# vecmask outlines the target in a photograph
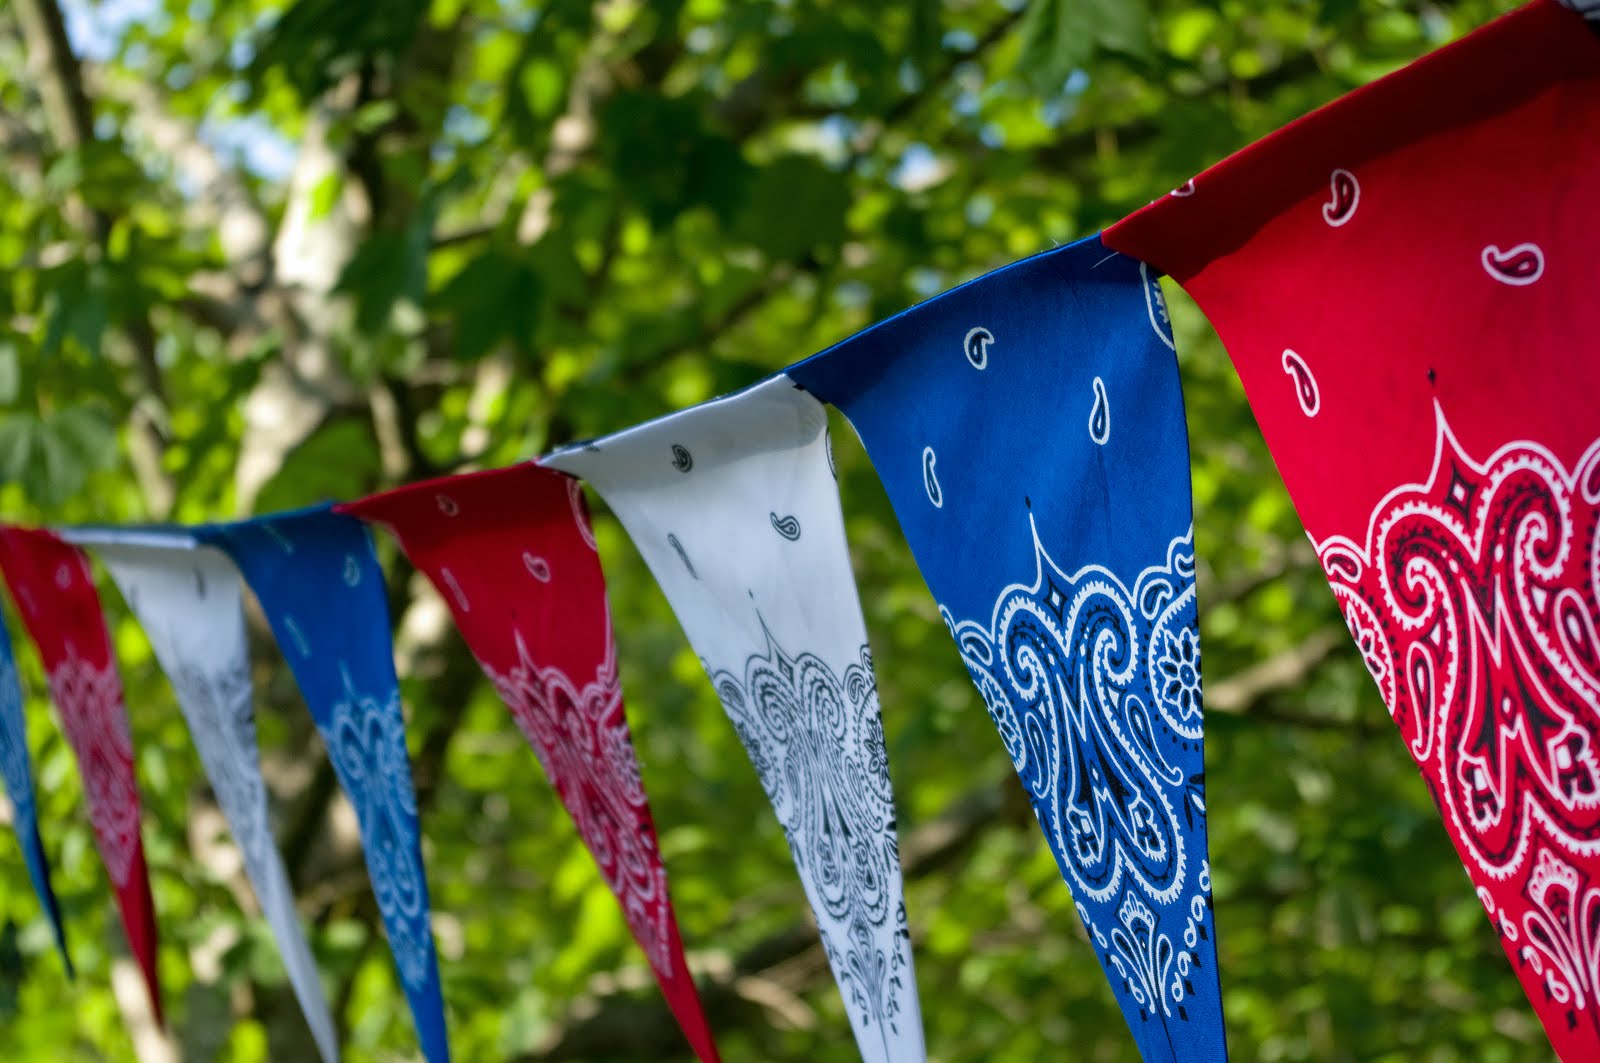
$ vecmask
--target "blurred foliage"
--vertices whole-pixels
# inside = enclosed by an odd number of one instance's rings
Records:
[[[513,461],[740,387],[881,317],[1004,262],[1092,232],[1279,125],[1489,20],[1510,0],[670,0],[70,0],[10,0],[0,23],[0,511],[8,521],[193,521],[368,491],[409,477]],[[1210,711],[1208,784],[1222,970],[1235,1059],[1510,1062],[1550,1052],[1336,613],[1221,347],[1192,305],[1170,289],[1189,405]],[[909,906],[930,1053],[938,1061],[1134,1060],[1134,1050],[1060,879],[853,434],[835,424],[841,489],[876,658],[908,865]],[[458,1058],[687,1059],[618,912],[523,742],[418,580],[387,550],[452,1042]],[[612,588],[625,690],[685,938],[728,1060],[855,1059],[838,995],[815,951],[771,949],[804,920],[804,900],[755,778],[665,603],[617,525],[602,512],[597,529]],[[104,585],[131,707],[175,1052],[190,1061],[312,1058],[280,964],[239,873],[173,698],[124,604]],[[66,981],[14,843],[0,845],[0,1057],[19,1061],[135,1058],[112,970],[128,963],[72,764],[31,651],[20,648],[43,822],[80,977]],[[414,1040],[342,813],[302,706],[257,622],[260,731],[282,839],[352,1061],[414,1059]],[[939,823],[960,828],[943,859],[913,861],[914,840]],[[1261,661],[1282,656],[1292,682],[1243,683]],[[65,25],[71,51],[40,47]]]

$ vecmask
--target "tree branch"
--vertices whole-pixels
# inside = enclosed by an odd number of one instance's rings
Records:
[[[61,11],[53,0],[15,0],[15,9],[22,28],[29,61],[52,136],[62,151],[79,151],[94,142],[93,113],[84,85],[80,66],[72,50]],[[109,232],[110,220],[101,212],[88,209],[78,200],[74,222],[98,243],[104,241]]]
[[[1207,686],[1203,695],[1206,713],[1242,714],[1248,712],[1267,695],[1303,684],[1318,667],[1348,643],[1348,634],[1341,629],[1328,628],[1313,633],[1298,645]]]
[[[63,151],[81,152],[95,141],[93,110],[85,87],[82,68],[70,45],[61,11],[54,0],[17,0],[15,5],[52,137]],[[160,423],[167,405],[166,389],[156,355],[155,333],[146,313],[140,310],[123,323],[123,330],[132,348],[135,364],[147,396],[155,400],[156,411],[136,403],[131,418],[131,460],[142,487],[147,507],[156,517],[166,516],[175,498],[173,483],[160,466],[166,442]],[[68,203],[68,218],[87,235],[102,254],[106,251],[114,218],[74,197]]]
[[[814,920],[809,918],[762,939],[731,960],[698,955],[700,997],[711,1026],[731,1027],[761,1011],[784,1023],[803,1024],[807,1011],[797,995],[829,969]],[[594,980],[600,990],[573,1005],[566,1020],[534,1051],[515,1057],[515,1063],[570,1060],[639,1059],[660,1053],[660,1045],[682,1041],[676,1022],[660,995],[647,989],[643,980],[612,974]],[[953,803],[939,818],[906,834],[901,849],[903,875],[908,882],[926,878],[962,858],[986,831],[1002,821],[1026,829],[1032,815],[1024,810],[1020,820],[1006,793],[1016,785],[1009,778],[1000,786],[989,786]]]

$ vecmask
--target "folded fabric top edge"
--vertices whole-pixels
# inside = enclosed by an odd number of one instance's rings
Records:
[[[619,446],[638,447],[657,440],[670,453],[679,429],[711,416],[719,434],[738,433],[738,445],[716,447],[695,456],[693,461],[715,465],[725,464],[735,456],[749,457],[788,447],[821,434],[826,424],[825,416],[816,418],[814,423],[797,413],[793,440],[778,433],[755,435],[738,432],[739,416],[734,415],[725,421],[715,418],[718,412],[739,407],[747,401],[762,402],[764,392],[768,409],[776,412],[784,405],[770,400],[776,387],[804,390],[786,376],[786,371],[776,371],[762,377],[748,386],[622,429],[607,435],[559,447],[537,458],[537,465],[589,481],[597,468],[595,457]]]
[[[119,525],[89,525],[52,526],[51,530],[65,541],[80,547],[95,547],[113,545],[187,550],[196,548],[200,543],[191,527],[177,524]]]

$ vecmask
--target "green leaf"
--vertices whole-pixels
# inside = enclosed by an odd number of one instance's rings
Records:
[[[1101,49],[1144,60],[1152,54],[1148,0],[1032,0],[1025,14],[1019,31],[1021,38],[1020,65],[1024,77],[1043,93],[1056,94],[1074,72],[1084,68]]]
[[[323,501],[360,497],[367,488],[366,471],[378,467],[377,449],[368,425],[357,420],[343,419],[327,424],[289,454],[278,471],[261,490],[255,504],[257,511],[268,512],[295,508]]]
[[[609,171],[621,185],[625,195],[660,226],[691,207],[706,204],[726,218],[738,201],[748,168],[736,144],[710,129],[692,100],[625,91],[609,101],[602,118],[602,140]]]
[[[73,405],[44,418],[32,411],[0,414],[0,482],[19,484],[27,496],[42,506],[56,506],[79,492],[90,474],[109,467],[116,461],[116,431],[103,414],[90,407]]]
[[[14,342],[0,342],[0,405],[9,405],[17,400],[21,381],[21,372],[20,355]]]
[[[539,322],[544,294],[539,277],[526,261],[491,251],[473,260],[452,279],[439,294],[438,302],[449,310],[455,326],[455,354],[463,361],[473,361],[488,353],[499,341],[508,340],[524,351],[530,347]]]
[[[522,91],[530,113],[541,118],[548,118],[555,114],[561,103],[565,87],[565,80],[560,66],[549,60],[539,59],[528,63],[521,71],[520,80]]]
[[[44,334],[40,342],[40,354],[46,357],[59,353],[69,337],[86,353],[98,356],[102,339],[109,320],[109,305],[102,274],[79,260],[71,260],[41,273],[41,281],[47,286]]]
[[[829,168],[813,156],[785,155],[757,171],[734,227],[736,237],[760,247],[776,260],[798,260],[818,250],[834,251],[843,242],[847,231],[846,218],[852,200],[847,176]]]

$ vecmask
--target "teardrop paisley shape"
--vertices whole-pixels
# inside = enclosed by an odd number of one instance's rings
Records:
[[[798,541],[801,534],[801,527],[797,518],[792,515],[781,517],[774,511],[769,514],[770,521],[774,529],[785,538],[791,541]]]
[[[964,348],[968,361],[975,368],[981,371],[986,368],[988,360],[988,349],[995,339],[992,333],[986,328],[979,326],[969,330],[965,337]]]
[[[1350,171],[1343,169],[1334,169],[1330,176],[1330,200],[1322,208],[1323,219],[1332,227],[1340,227],[1347,223],[1353,216],[1359,203],[1360,195],[1359,182]]]
[[[1286,349],[1282,356],[1282,364],[1284,371],[1293,379],[1297,401],[1308,418],[1316,416],[1320,408],[1320,395],[1317,383],[1309,367],[1302,357],[1292,350]]]
[[[1531,243],[1521,243],[1503,251],[1496,245],[1490,244],[1483,249],[1481,259],[1484,267],[1491,277],[1506,284],[1514,286],[1526,286],[1534,283],[1542,277],[1545,266],[1544,254],[1538,245]]]
[[[932,446],[924,448],[922,458],[924,485],[930,502],[937,508],[942,508],[943,504],[942,491],[935,472],[936,456]]]
[[[1096,444],[1103,445],[1109,441],[1111,430],[1111,418],[1107,393],[1102,377],[1094,377],[1093,384],[1095,399],[1088,422],[1089,434]]]

